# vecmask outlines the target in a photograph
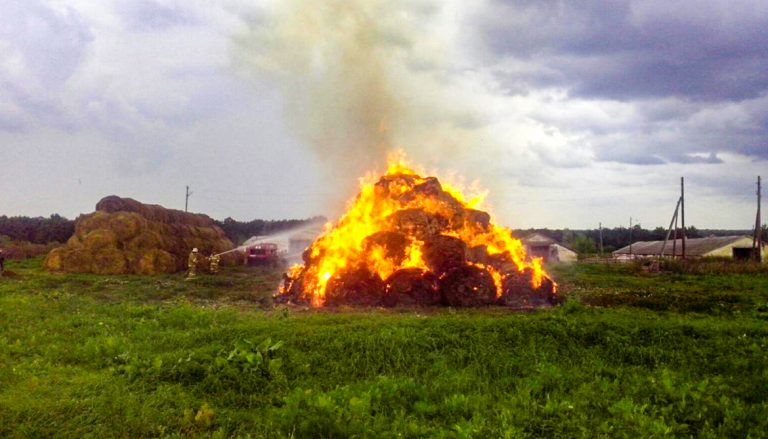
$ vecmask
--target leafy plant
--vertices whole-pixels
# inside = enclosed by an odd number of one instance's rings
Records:
[[[276,352],[283,346],[284,342],[279,341],[273,344],[271,338],[268,338],[257,345],[246,339],[242,339],[236,342],[234,347],[225,358],[219,357],[215,360],[216,366],[220,368],[234,367],[240,372],[244,373],[257,374],[267,378],[274,376],[278,373],[282,365],[282,359],[276,357]]]

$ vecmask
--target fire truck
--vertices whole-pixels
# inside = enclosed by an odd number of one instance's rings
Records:
[[[278,265],[280,257],[277,244],[271,243],[261,243],[247,246],[245,250],[244,263],[248,266],[269,266],[274,267]]]

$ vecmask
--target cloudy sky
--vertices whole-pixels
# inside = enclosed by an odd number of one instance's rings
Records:
[[[756,175],[768,176],[768,1],[640,1],[279,0],[129,0],[0,0],[0,214],[37,216],[58,213],[71,218],[90,210],[101,197],[114,194],[183,209],[186,184],[191,187],[190,209],[220,219],[287,218],[338,215],[365,170],[383,169],[386,152],[398,148],[439,177],[489,189],[488,205],[501,223],[514,227],[586,227],[626,225],[630,216],[647,228],[668,223],[678,195],[680,176],[686,176],[686,221],[700,228],[750,228],[754,223]]]

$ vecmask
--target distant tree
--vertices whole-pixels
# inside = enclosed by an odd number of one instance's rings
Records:
[[[74,221],[65,218],[57,214],[53,214],[49,218],[35,217],[34,218],[21,216],[14,217],[0,216],[0,234],[8,236],[11,239],[17,241],[25,241],[36,244],[45,244],[53,242],[57,242],[62,243],[68,240],[74,232]]]
[[[598,249],[593,239],[588,236],[584,233],[577,233],[573,238],[569,244],[576,252],[582,254],[586,254],[597,253]]]

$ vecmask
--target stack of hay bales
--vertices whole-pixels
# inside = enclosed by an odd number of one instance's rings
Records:
[[[43,266],[50,271],[79,272],[102,274],[147,274],[170,273],[185,270],[189,253],[195,246],[204,255],[216,254],[232,249],[234,245],[210,217],[200,214],[192,214],[155,205],[147,205],[132,199],[109,196],[98,202],[95,213],[80,216],[75,223],[75,233],[64,246],[50,251]]]

